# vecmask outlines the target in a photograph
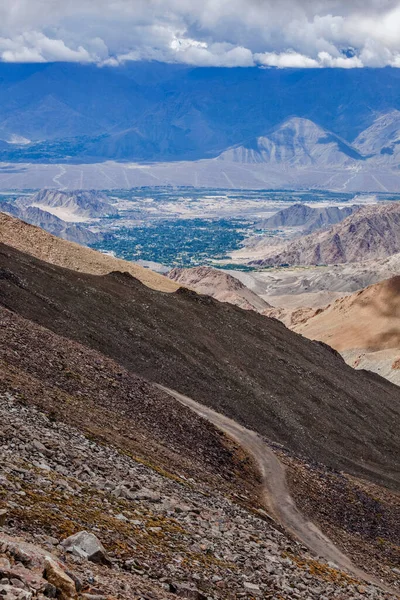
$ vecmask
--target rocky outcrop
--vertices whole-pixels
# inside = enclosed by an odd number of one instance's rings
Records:
[[[104,547],[95,535],[86,531],[81,531],[67,538],[61,542],[62,547],[68,552],[77,556],[88,560],[95,563],[109,565],[110,561]]]
[[[48,557],[44,561],[44,576],[49,583],[58,591],[57,596],[62,600],[75,600],[78,598],[75,583],[55,561]]]

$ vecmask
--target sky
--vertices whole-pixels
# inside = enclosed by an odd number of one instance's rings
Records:
[[[0,0],[0,60],[6,62],[42,62],[63,61],[89,63],[112,67],[130,61],[151,60],[200,66],[248,67],[257,66],[285,68],[289,67],[308,68],[329,67],[350,68],[400,66],[400,0],[130,0]]]

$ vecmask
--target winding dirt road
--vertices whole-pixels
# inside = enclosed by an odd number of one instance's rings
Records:
[[[229,418],[175,391],[160,385],[156,385],[161,389],[198,414],[209,421],[232,438],[255,459],[262,477],[262,491],[264,503],[274,518],[299,541],[303,544],[317,557],[327,562],[332,562],[340,569],[348,572],[360,580],[364,580],[389,590],[378,581],[356,567],[344,553],[311,522],[307,520],[297,508],[288,488],[286,480],[285,469],[275,454],[257,433],[247,429]]]

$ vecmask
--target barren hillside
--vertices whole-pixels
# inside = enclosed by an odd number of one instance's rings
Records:
[[[325,308],[314,311],[297,311],[302,313],[302,319],[289,323],[292,329],[311,339],[323,341],[342,353],[348,363],[357,368],[365,368],[379,373],[395,382],[400,384],[400,277],[398,276],[374,285],[349,296],[338,299]]]
[[[264,256],[250,262],[250,264],[265,266],[293,265],[321,265],[326,264],[349,263],[372,259],[381,259],[392,255],[400,251],[400,203],[395,202],[387,204],[368,206],[360,209],[340,223],[325,231],[311,234],[294,241],[289,241],[277,250],[266,247]]]
[[[82,272],[101,275],[117,270],[129,273],[150,287],[162,291],[171,292],[176,290],[179,286],[165,277],[131,262],[122,260],[58,238],[37,227],[28,224],[20,220],[0,212],[0,241],[24,252],[28,252],[33,256],[52,264]]]
[[[209,295],[222,302],[227,302],[248,310],[255,310],[259,312],[268,309],[270,305],[233,276],[221,270],[210,267],[196,267],[188,269],[176,268],[168,273],[168,277],[172,280],[201,294]]]
[[[337,300],[324,309],[319,309],[314,316],[296,327],[297,331],[310,338],[322,340],[340,352],[353,349],[362,349],[372,351],[400,348],[400,275],[371,286],[354,294]]]

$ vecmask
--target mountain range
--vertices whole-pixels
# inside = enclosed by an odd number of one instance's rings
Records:
[[[295,164],[341,164],[360,163],[366,156],[383,154],[387,160],[397,134],[400,99],[397,69],[367,69],[346,71],[339,69],[216,69],[139,62],[113,68],[73,64],[0,64],[0,138],[3,142],[0,156],[3,160],[36,161],[47,162],[77,160],[88,162],[108,159],[138,161],[194,160],[218,156],[233,147],[223,158],[244,161],[272,160],[285,163],[293,159],[293,150],[301,152]],[[297,132],[297,139],[307,138],[306,147],[293,142],[293,131]]]
[[[361,206],[355,205],[339,207],[335,206],[331,206],[316,208],[303,203],[295,203],[287,208],[279,211],[271,217],[260,222],[260,228],[272,229],[290,227],[301,228],[301,234],[307,234],[319,229],[326,228],[340,222],[357,210]]]
[[[367,206],[361,208],[341,222],[326,230],[318,230],[311,234],[283,243],[278,241],[277,246],[272,246],[269,238],[256,242],[252,250],[258,257],[249,263],[261,266],[280,266],[336,264],[358,262],[364,260],[385,258],[400,252],[400,203],[394,202]]]
[[[90,191],[66,192],[51,190],[42,190],[34,194],[19,197],[13,203],[3,202],[0,207],[3,212],[16,217],[30,224],[35,225],[63,239],[85,245],[90,245],[105,238],[101,233],[94,231],[80,223],[90,220],[94,220],[102,216],[114,215],[115,211],[106,198],[97,192]]]
[[[23,209],[29,207],[38,208],[56,216],[67,222],[72,222],[83,221],[108,216],[112,216],[118,214],[109,201],[107,197],[98,192],[81,190],[73,192],[67,192],[45,189],[31,195],[22,196],[15,201],[15,205]]]

